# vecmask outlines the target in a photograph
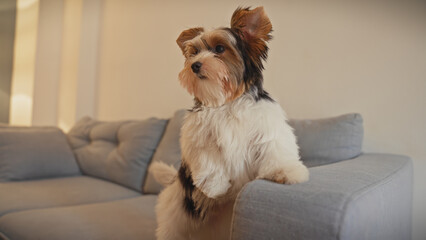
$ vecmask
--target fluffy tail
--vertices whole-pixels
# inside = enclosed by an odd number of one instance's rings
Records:
[[[175,179],[177,175],[177,171],[172,165],[168,165],[162,162],[153,162],[150,167],[149,170],[153,175],[155,180],[164,186],[170,185]]]

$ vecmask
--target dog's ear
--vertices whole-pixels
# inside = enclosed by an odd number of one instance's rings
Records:
[[[179,46],[184,54],[185,54],[185,42],[192,39],[197,36],[203,32],[204,32],[204,29],[200,27],[196,28],[187,29],[181,33],[176,41]]]
[[[242,40],[246,43],[248,53],[251,59],[260,67],[262,67],[261,58],[265,59],[266,61],[268,48],[266,44],[272,37],[270,34],[272,31],[272,25],[263,8],[264,7],[258,7],[250,11],[250,8],[240,8],[236,9],[232,16],[231,21],[231,28],[235,30],[239,35]]]
[[[270,21],[265,12],[263,7],[258,7],[250,11],[250,8],[239,8],[235,10],[232,16],[231,21],[231,28],[238,29],[244,35],[242,36],[245,40],[249,40],[253,38],[257,38],[266,41],[270,40],[272,38],[270,34],[272,30],[272,25]]]

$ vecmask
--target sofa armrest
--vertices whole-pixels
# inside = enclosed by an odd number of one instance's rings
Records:
[[[236,199],[231,235],[233,239],[239,240],[260,239],[400,239],[410,239],[411,235],[412,177],[412,163],[410,158],[403,156],[384,154],[364,154],[353,159],[319,167],[310,168],[311,178],[308,182],[294,185],[283,185],[261,180],[257,180],[247,184]]]

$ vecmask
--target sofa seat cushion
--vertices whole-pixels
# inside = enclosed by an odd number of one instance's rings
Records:
[[[139,196],[141,195],[137,192],[119,185],[94,178],[85,176],[78,176],[74,177],[29,181],[0,183],[0,216],[13,212],[31,209],[46,208],[91,203],[102,202]]]
[[[120,239],[131,240],[155,240],[156,221],[154,208],[157,197],[153,195],[147,195],[140,197],[104,203],[91,204],[76,206],[34,210],[19,212],[6,215],[0,218],[0,233],[12,240],[31,240],[35,239],[54,240],[60,239],[65,240],[71,239],[112,240]]]

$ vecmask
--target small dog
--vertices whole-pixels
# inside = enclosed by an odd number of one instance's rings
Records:
[[[307,181],[309,177],[308,169],[301,162],[295,136],[292,129],[288,124],[284,111],[263,88],[263,62],[267,57],[268,48],[266,44],[271,38],[272,25],[262,6],[252,10],[248,8],[238,8],[233,14],[230,28],[222,28],[206,31],[202,28],[193,28],[183,31],[176,41],[186,58],[184,67],[179,76],[180,83],[194,97],[195,105],[186,115],[181,131],[182,164],[179,171],[163,163],[155,163],[151,168],[157,181],[168,187],[160,193],[156,208],[158,225],[156,233],[159,240],[182,239],[229,239],[233,204],[238,193],[247,182],[256,179],[266,179],[277,183],[292,184]]]

